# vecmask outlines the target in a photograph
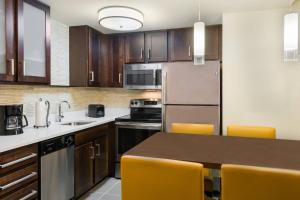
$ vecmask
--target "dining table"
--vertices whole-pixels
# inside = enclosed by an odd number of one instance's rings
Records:
[[[138,156],[186,161],[192,162],[201,163],[207,168],[216,169],[220,169],[223,164],[231,164],[253,166],[294,170],[300,170],[300,141],[294,140],[272,139],[237,137],[222,136],[214,135],[210,136],[206,135],[180,134],[160,132],[155,134],[128,151],[124,155]]]

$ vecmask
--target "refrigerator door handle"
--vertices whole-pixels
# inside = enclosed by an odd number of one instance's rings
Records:
[[[163,97],[163,104],[166,104],[167,102],[167,72],[165,72],[163,78],[163,89],[162,93]]]

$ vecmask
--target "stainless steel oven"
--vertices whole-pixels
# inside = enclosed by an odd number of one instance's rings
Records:
[[[124,116],[116,119],[115,126],[116,124],[116,154],[115,173],[115,177],[120,178],[119,170],[120,168],[120,159],[123,154],[140,143],[154,134],[161,131],[162,126],[161,121],[161,107],[162,107],[160,99],[134,99],[136,100],[131,100],[130,105],[130,115]]]
[[[147,89],[152,90],[161,89],[162,71],[162,64],[126,64],[128,65],[124,65],[124,76],[123,80],[124,88],[129,89]]]

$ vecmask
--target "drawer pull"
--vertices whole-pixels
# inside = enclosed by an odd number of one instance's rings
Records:
[[[22,158],[15,160],[5,164],[0,164],[0,168],[5,168],[16,164],[24,161],[28,160],[37,156],[37,154],[33,153],[32,154]]]
[[[1,191],[2,190],[5,190],[20,183],[29,179],[37,175],[37,174],[36,172],[32,172],[32,173],[26,176],[24,176],[24,177],[12,182],[7,184],[8,185],[0,186]]]
[[[38,193],[37,192],[36,190],[31,190],[33,191],[29,194],[19,199],[20,200],[25,200],[29,199]]]
[[[96,156],[100,157],[101,155],[101,149],[100,144],[96,144],[95,146],[97,147],[97,152]]]

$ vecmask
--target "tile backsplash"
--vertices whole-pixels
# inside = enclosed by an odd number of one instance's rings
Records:
[[[161,92],[157,91],[149,91],[127,90],[120,88],[92,88],[70,87],[62,87],[40,86],[34,86],[0,85],[0,105],[13,104],[24,104],[24,113],[29,117],[34,117],[35,107],[35,102],[40,98],[46,99],[50,101],[51,106],[50,111],[53,114],[57,113],[58,107],[58,103],[63,100],[69,101],[71,105],[71,111],[74,111],[86,109],[88,104],[96,103],[103,104],[107,107],[128,107],[130,99],[141,98],[161,98]],[[67,107],[63,109],[67,111]]]

